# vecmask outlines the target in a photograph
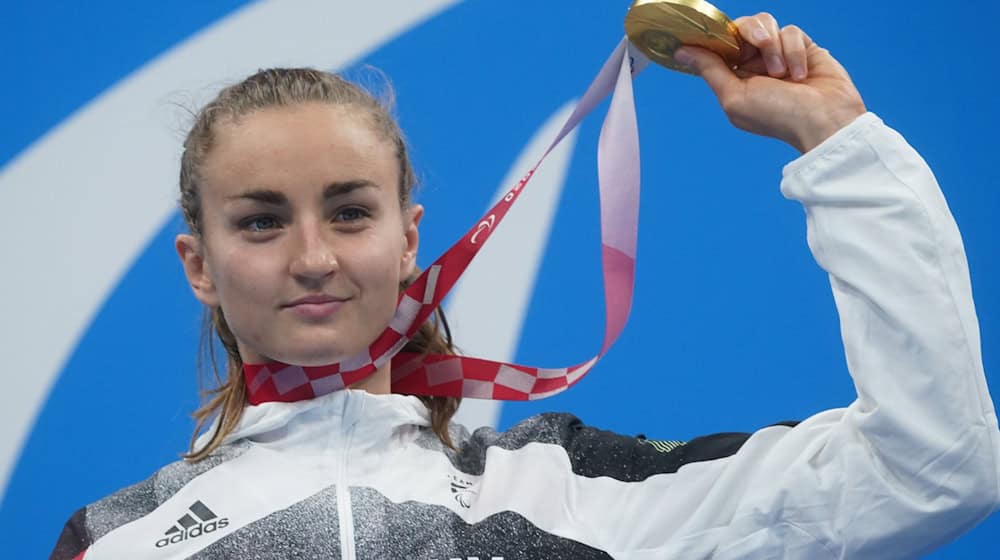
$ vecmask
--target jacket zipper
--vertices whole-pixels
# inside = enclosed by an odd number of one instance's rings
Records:
[[[344,449],[339,453],[338,475],[336,483],[340,540],[341,544],[341,560],[356,560],[353,519],[349,483],[347,474],[348,462],[347,457],[349,453],[355,429],[356,423],[353,423],[346,433]]]

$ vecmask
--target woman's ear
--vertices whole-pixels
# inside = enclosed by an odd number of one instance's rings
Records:
[[[203,304],[209,307],[218,307],[219,303],[216,291],[205,261],[202,244],[198,238],[189,234],[179,234],[175,240],[175,247],[182,263],[187,278],[196,298]]]
[[[404,250],[400,265],[400,278],[404,279],[409,277],[416,268],[416,257],[419,245],[419,224],[422,218],[424,211],[423,207],[418,204],[413,204],[404,210]]]

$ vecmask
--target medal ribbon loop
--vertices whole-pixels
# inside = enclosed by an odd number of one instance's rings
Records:
[[[631,81],[650,61],[624,38],[611,54],[550,146],[529,172],[458,241],[419,276],[401,295],[394,317],[383,332],[367,350],[336,364],[314,368],[276,363],[244,365],[249,402],[254,405],[270,401],[290,402],[319,396],[357,383],[391,360],[392,392],[405,394],[511,400],[536,400],[560,393],[579,381],[610,348],[624,328],[631,308],[635,270],[639,199],[639,142]],[[486,241],[490,238],[546,157],[610,92],[612,99],[601,130],[598,147],[598,168],[601,222],[602,261],[606,324],[602,347],[595,357],[571,366],[551,369],[519,365],[464,356],[406,353],[400,351],[436,309]]]

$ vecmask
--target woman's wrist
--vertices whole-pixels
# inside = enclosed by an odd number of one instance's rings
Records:
[[[863,104],[823,114],[804,122],[798,130],[792,143],[794,147],[804,154],[811,150],[867,112]]]

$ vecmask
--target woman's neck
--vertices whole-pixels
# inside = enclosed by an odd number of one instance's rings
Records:
[[[242,368],[247,390],[247,400],[252,406],[266,402],[292,402],[314,398],[335,391],[345,389],[345,381],[339,371],[339,364],[332,364],[328,366],[297,366],[277,362],[270,361],[261,363],[245,363]],[[391,362],[383,365],[371,373],[363,376],[353,375],[357,381],[346,388],[382,395],[391,393]]]
[[[349,386],[350,389],[361,390],[374,394],[391,394],[391,361],[387,361],[384,365],[377,369],[373,374]]]

